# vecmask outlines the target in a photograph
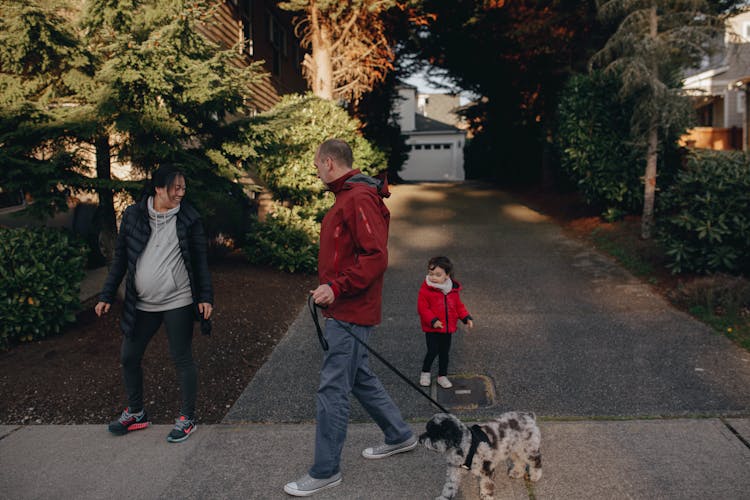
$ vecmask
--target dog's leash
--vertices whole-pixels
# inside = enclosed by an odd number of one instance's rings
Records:
[[[397,375],[418,392],[426,398],[444,413],[451,413],[446,409],[430,396],[419,388],[419,387],[397,369],[382,356],[354,334],[349,327],[333,317],[332,319],[360,344],[364,346],[367,350],[383,363],[387,367]],[[318,318],[317,308],[321,306],[314,303],[311,294],[308,298],[308,306],[316,328],[318,338],[322,348],[326,352],[329,348],[328,343],[324,337]]]

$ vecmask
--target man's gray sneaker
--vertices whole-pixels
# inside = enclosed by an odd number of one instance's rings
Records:
[[[316,479],[307,474],[298,480],[293,482],[287,483],[284,487],[284,491],[289,495],[301,497],[310,496],[320,491],[337,486],[342,483],[342,477],[340,472],[328,478],[324,479]]]
[[[418,444],[418,440],[416,435],[412,435],[410,438],[400,443],[391,445],[385,444],[363,450],[362,455],[364,458],[371,459],[378,459],[385,458],[398,453],[408,452],[416,448]]]

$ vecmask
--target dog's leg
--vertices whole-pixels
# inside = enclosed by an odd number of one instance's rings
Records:
[[[508,472],[509,477],[516,479],[520,479],[524,477],[525,473],[526,465],[526,461],[520,457],[516,452],[512,452],[510,456],[513,465]]]
[[[495,485],[494,480],[494,467],[492,462],[488,461],[484,461],[480,470],[480,498],[483,500],[492,500],[494,496]]]
[[[462,468],[448,465],[446,472],[446,480],[441,495],[435,499],[438,500],[448,500],[454,498],[457,493],[463,476],[466,471]]]
[[[527,455],[526,460],[529,470],[529,477],[531,481],[537,481],[541,478],[542,474],[542,465],[541,454],[539,448],[536,448]]]

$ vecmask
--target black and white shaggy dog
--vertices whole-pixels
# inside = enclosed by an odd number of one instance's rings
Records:
[[[441,494],[436,500],[451,499],[457,494],[460,482],[466,471],[470,471],[480,478],[480,497],[484,500],[493,499],[494,489],[493,473],[497,467],[508,468],[508,460],[512,461],[512,466],[508,470],[509,477],[522,479],[528,466],[529,478],[533,481],[540,480],[542,473],[540,447],[541,435],[533,413],[507,412],[494,420],[469,427],[451,414],[441,413],[434,415],[426,426],[426,432],[419,437],[419,442],[429,449],[444,454],[448,463],[446,480]]]

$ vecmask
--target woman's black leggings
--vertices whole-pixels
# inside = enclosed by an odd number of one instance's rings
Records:
[[[432,332],[425,332],[425,336],[427,348],[427,353],[424,359],[422,369],[423,372],[430,372],[432,364],[436,356],[439,356],[438,371],[438,376],[446,376],[447,374],[452,334]]]
[[[194,418],[197,387],[197,367],[192,356],[192,341],[194,317],[192,304],[180,308],[161,312],[149,312],[137,310],[134,333],[131,338],[123,337],[121,359],[123,377],[128,399],[129,411],[138,413],[143,407],[143,372],[141,363],[148,344],[163,322],[165,326],[168,339],[170,354],[176,368],[181,391],[182,403],[180,414],[190,418]]]

